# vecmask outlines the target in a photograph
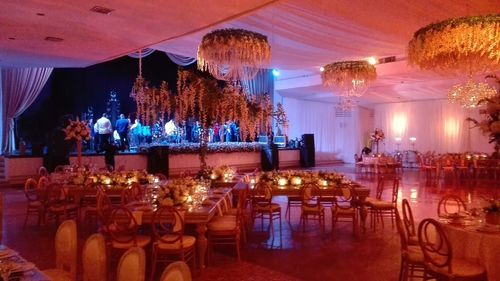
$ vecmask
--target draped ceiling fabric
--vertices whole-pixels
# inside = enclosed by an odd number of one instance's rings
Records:
[[[258,95],[266,93],[273,97],[274,89],[274,77],[271,69],[260,69],[252,80],[246,81],[242,81],[243,86],[249,94]]]
[[[182,66],[186,66],[196,62],[196,58],[181,56],[183,55],[179,55],[166,52],[166,54],[172,62],[176,63],[178,65]]]
[[[2,135],[0,139],[0,147],[2,147],[2,152],[15,152],[15,146],[14,119],[22,114],[33,102],[39,94],[52,72],[52,68],[12,68],[1,70],[1,84],[0,95],[2,99],[1,114],[2,122],[0,123]]]
[[[409,138],[416,137],[414,148],[419,151],[423,152],[428,151],[434,151],[438,153],[471,151],[476,152],[486,152],[488,153],[493,151],[493,145],[488,143],[488,138],[481,133],[478,128],[469,129],[473,124],[464,119],[470,117],[481,121],[478,110],[470,110],[464,109],[457,105],[451,104],[446,100],[433,100],[431,101],[425,101],[402,103],[379,104],[375,108],[375,127],[380,128],[385,132],[386,138],[379,148],[381,152],[390,152],[397,149],[397,143],[395,138],[400,137],[402,140],[400,146],[400,150],[407,150],[412,148]]]

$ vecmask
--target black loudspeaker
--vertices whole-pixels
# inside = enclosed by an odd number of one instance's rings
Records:
[[[168,157],[169,153],[169,146],[153,146],[149,148],[148,155],[148,172],[152,174],[161,173],[168,177],[169,173],[169,161]]]
[[[265,145],[262,147],[261,154],[261,166],[263,171],[267,171],[278,170],[279,168],[279,153],[277,145],[273,144],[269,144],[271,145]]]
[[[315,151],[314,138],[314,134],[303,134],[302,137],[302,146],[300,150],[300,159],[301,167],[314,167],[315,165]]]

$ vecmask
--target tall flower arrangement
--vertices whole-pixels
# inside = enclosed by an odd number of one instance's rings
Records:
[[[159,89],[154,87],[150,88],[148,84],[140,74],[134,84],[130,96],[135,100],[136,104],[137,116],[143,124],[151,126],[157,120],[164,117],[165,113],[170,114],[171,100],[170,92],[168,89],[168,85],[164,80]]]
[[[74,121],[69,119],[69,123],[66,128],[63,129],[66,135],[65,140],[76,141],[77,149],[77,156],[78,166],[81,166],[82,146],[82,140],[90,140],[90,131],[86,122],[82,121],[81,122],[78,118]]]
[[[379,142],[383,141],[385,139],[385,135],[383,131],[383,130],[376,128],[372,134],[371,135],[371,139],[374,144],[375,144],[376,148],[376,152],[378,155],[379,151]]]

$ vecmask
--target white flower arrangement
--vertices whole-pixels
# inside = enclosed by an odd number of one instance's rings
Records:
[[[90,131],[88,127],[86,122],[82,121],[80,121],[77,117],[77,121],[69,120],[70,124],[64,129],[63,129],[66,134],[66,136],[65,140],[77,140],[75,141],[89,140],[90,138]]]

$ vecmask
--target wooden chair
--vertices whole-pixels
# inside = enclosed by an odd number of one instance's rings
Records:
[[[146,258],[144,249],[140,247],[132,247],[125,252],[120,259],[118,264],[116,278],[117,281],[145,281],[146,263]]]
[[[236,250],[237,260],[241,261],[240,248],[240,241],[241,233],[244,232],[244,220],[243,218],[246,207],[246,189],[240,191],[238,199],[238,203],[235,215],[227,215],[214,217],[208,224],[208,256],[210,260],[214,245],[234,245]]]
[[[439,201],[437,211],[439,217],[447,217],[458,214],[467,210],[465,202],[458,196],[451,194],[447,195],[446,195]]]
[[[66,189],[61,185],[57,183],[52,183],[47,186],[45,202],[45,214],[50,217],[54,217],[57,225],[61,216],[67,219],[73,218],[76,219],[79,217],[79,210],[78,205],[68,200]]]
[[[107,230],[109,234],[110,240],[108,244],[112,249],[119,250],[124,250],[129,249],[133,247],[139,247],[143,248],[149,245],[151,241],[151,237],[148,235],[138,235],[138,225],[135,218],[130,210],[122,206],[112,209],[108,223]]]
[[[415,280],[412,278],[422,278],[424,270],[424,259],[422,251],[418,245],[409,245],[407,233],[404,228],[398,211],[396,211],[396,224],[398,232],[400,236],[401,252],[401,263],[399,279],[400,281]]]
[[[38,218],[38,225],[40,225],[42,221],[44,214],[44,205],[43,201],[40,197],[40,193],[37,189],[37,181],[31,178],[28,178],[24,186],[24,193],[27,200],[27,206],[25,220],[23,225],[23,229],[26,225],[28,220],[29,215],[36,215]]]
[[[282,233],[281,212],[281,208],[279,204],[272,202],[272,187],[270,184],[262,182],[257,183],[252,191],[252,222],[259,218],[261,219],[261,229],[264,229],[264,220],[267,219],[269,220],[269,229],[273,244],[274,246],[274,240],[275,236],[274,229],[274,221],[277,220],[279,221],[279,237],[280,249],[282,246]]]
[[[102,188],[98,188],[97,195],[97,216],[98,220],[100,223],[100,230],[102,234],[108,235],[108,228],[111,224],[110,219],[113,206],[110,199],[109,198]]]
[[[235,208],[231,208],[223,215],[235,216],[239,217],[239,221],[241,230],[243,237],[243,241],[246,242],[246,229],[248,225],[247,211],[248,199],[248,184],[246,188],[238,192],[238,198],[237,205]]]
[[[173,260],[168,258],[174,256],[185,262],[191,260],[193,263],[193,267],[196,267],[196,256],[195,252],[196,240],[195,236],[184,235],[184,214],[179,212],[175,208],[168,206],[161,206],[155,213],[152,223],[152,228],[154,237],[154,241],[152,247],[152,267],[150,280],[153,280],[156,272],[156,266],[158,262],[165,262],[171,261]]]
[[[43,273],[48,276],[52,280],[66,280],[77,281],[77,225],[75,220],[65,220],[58,228],[55,238],[56,264],[56,268],[53,269],[43,270]]]
[[[90,236],[86,241],[82,251],[83,278],[83,281],[106,281],[108,278],[106,247],[105,238],[100,234],[97,233]]]
[[[49,174],[47,170],[44,166],[40,166],[42,167],[39,167],[38,172],[39,177],[48,177]]]
[[[191,281],[192,279],[190,270],[186,263],[185,263],[181,261],[177,261],[172,263],[166,267],[161,276],[160,281]]]
[[[41,176],[38,181],[37,185],[37,189],[41,190],[42,191],[46,190],[46,189],[50,182],[47,176]]]
[[[92,192],[93,190],[95,193],[95,195],[85,195],[81,200],[81,202],[76,202],[80,204],[80,206],[81,212],[83,216],[83,222],[85,222],[88,227],[92,226],[94,221],[96,224],[98,220],[97,205],[97,200],[99,195],[101,194],[97,188],[95,188],[93,184],[87,184],[84,188],[84,190]]]
[[[453,251],[452,246],[447,237],[440,223],[433,219],[425,219],[419,224],[418,231],[419,244],[424,256],[425,264],[424,280],[434,279],[439,280],[457,280],[484,281],[488,280],[486,271],[481,265],[475,264],[463,259],[453,257]]]
[[[133,182],[130,188],[125,188],[122,192],[121,202],[123,206],[124,206],[132,202],[140,201],[143,199],[144,191],[143,187],[141,187],[139,183],[135,182]]]
[[[377,185],[376,199],[371,199],[366,201],[366,205],[370,207],[369,209],[371,217],[371,225],[373,229],[376,229],[376,222],[380,219],[383,228],[384,222],[383,217],[389,216],[391,219],[392,226],[394,226],[395,214],[398,194],[399,188],[399,179],[394,177],[393,181],[391,199],[390,201],[386,201],[382,200],[382,196],[384,188],[384,182],[387,181],[383,178],[380,178]]]
[[[403,199],[402,204],[403,217],[403,221],[407,236],[407,241],[409,245],[418,245],[418,237],[416,232],[414,220],[411,208],[407,199]]]
[[[323,234],[325,227],[325,214],[324,207],[321,202],[322,202],[322,197],[321,190],[318,185],[314,184],[307,184],[302,187],[301,192],[301,197],[302,201],[300,222],[302,223],[302,228],[305,232],[305,225],[310,217],[318,221],[320,228]]]
[[[334,205],[331,209],[332,213],[332,233],[334,230],[337,222],[351,222],[353,226],[353,232],[354,236],[357,232],[358,220],[358,211],[355,202],[356,195],[354,189],[349,187],[341,187],[342,195],[335,197]]]

